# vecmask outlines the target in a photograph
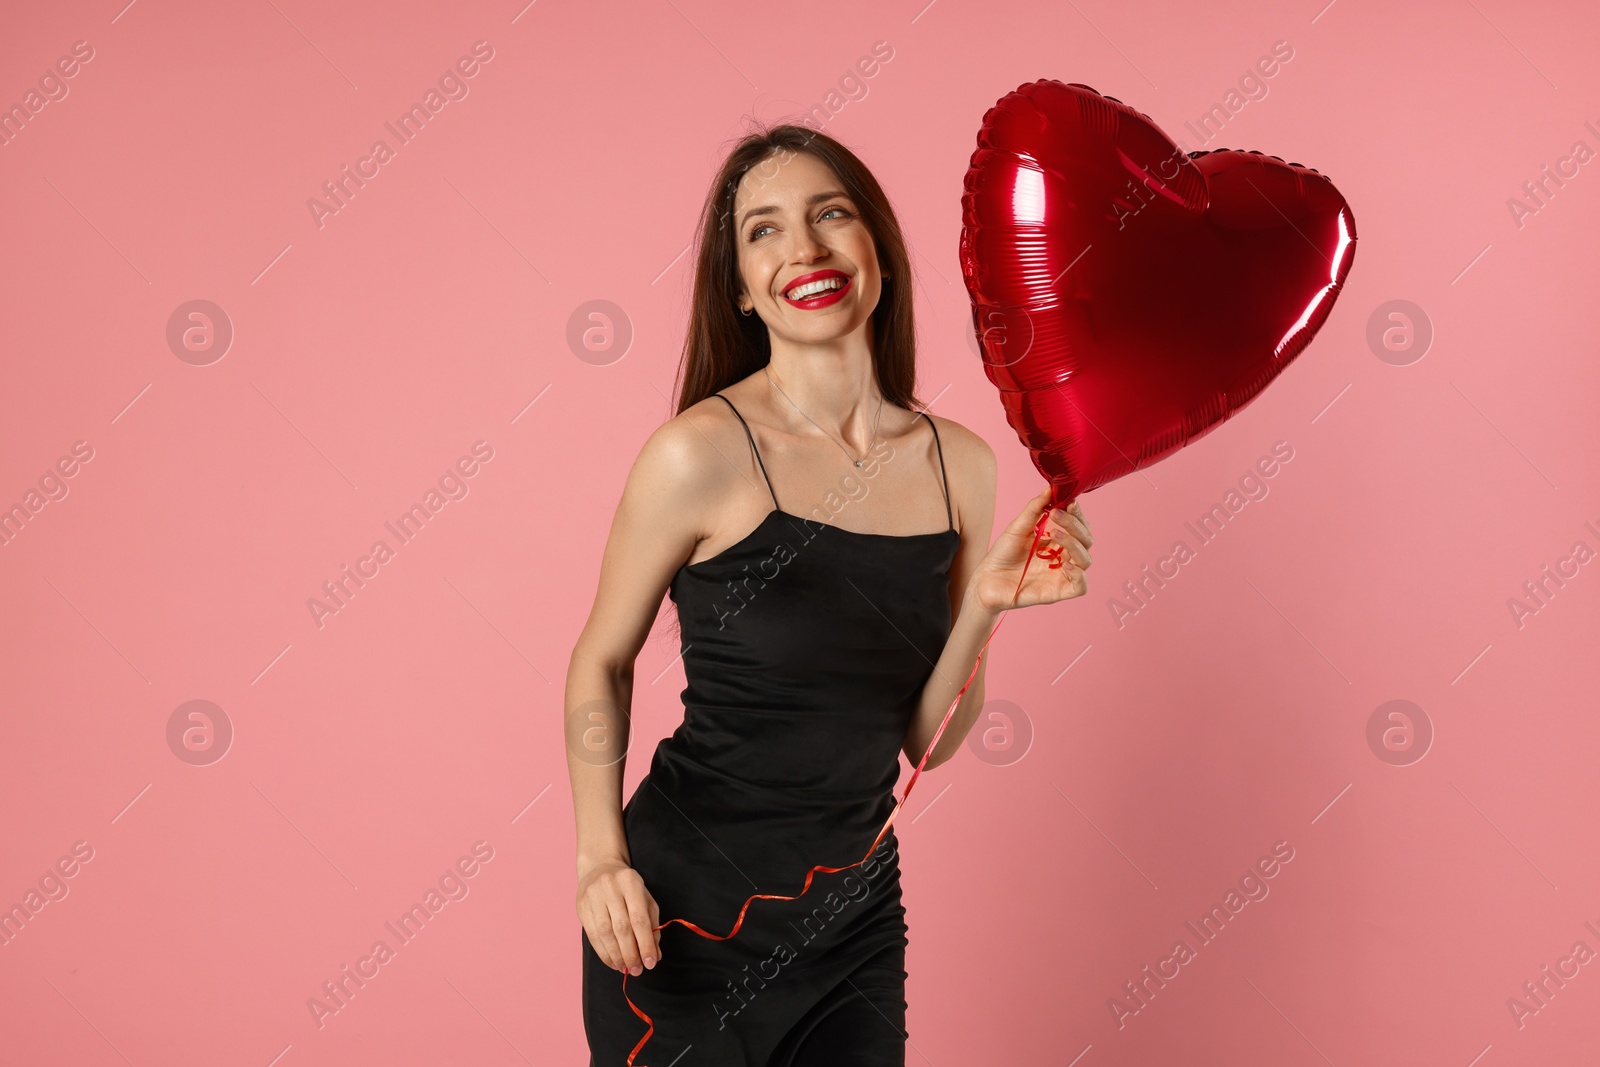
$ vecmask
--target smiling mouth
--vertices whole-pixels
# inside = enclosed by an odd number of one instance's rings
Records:
[[[841,289],[848,283],[849,279],[839,275],[793,287],[783,293],[786,298],[793,300],[805,300],[829,292]]]

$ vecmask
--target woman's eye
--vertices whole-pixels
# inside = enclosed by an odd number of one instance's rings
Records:
[[[831,214],[837,212],[844,218],[848,218],[852,217],[847,209],[839,206],[835,206],[827,209],[819,216],[819,221]],[[753,241],[757,239],[761,236],[763,231],[771,228],[768,224],[763,224],[756,227],[750,232],[748,240]]]

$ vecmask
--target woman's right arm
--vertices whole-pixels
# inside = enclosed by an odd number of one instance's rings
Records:
[[[637,974],[660,959],[657,906],[632,864],[622,818],[623,774],[628,743],[635,660],[655,620],[670,580],[704,535],[700,527],[705,502],[716,494],[718,453],[706,434],[716,430],[691,424],[686,413],[659,427],[644,445],[629,474],[604,548],[596,598],[571,655],[566,681],[564,737],[576,820],[578,914],[593,949],[611,967]]]

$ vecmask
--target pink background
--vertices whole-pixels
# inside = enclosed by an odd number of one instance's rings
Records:
[[[1600,526],[1595,232],[1600,221],[1600,165],[1590,162],[1519,226],[1507,202],[1600,127],[1599,18],[1590,4],[1169,4],[962,2],[813,6],[673,0],[665,3],[110,3],[11,5],[0,38],[0,105],[18,103],[78,40],[94,54],[0,151],[6,320],[0,411],[0,507],[64,485],[0,550],[6,652],[0,742],[0,906],[21,902],[79,841],[93,855],[0,951],[0,1062],[73,1065],[583,1063],[572,819],[560,730],[563,670],[590,603],[611,511],[638,446],[668,414],[690,279],[687,247],[710,174],[749,114],[770,120],[824,104],[825,129],[859,151],[891,194],[913,246],[922,343],[920,394],[996,447],[1003,522],[1040,486],[973,354],[956,254],[962,179],[981,115],[1001,94],[1038,77],[1083,82],[1140,108],[1188,148],[1249,147],[1318,168],[1351,200],[1361,240],[1349,283],[1319,339],[1262,397],[1197,445],[1084,498],[1097,538],[1087,598],[1009,617],[991,648],[989,688],[1035,736],[1020,760],[996,718],[987,760],[969,750],[919,783],[900,821],[910,918],[909,1063],[1580,1065],[1600,1043],[1600,960],[1592,959],[1520,1027],[1506,1002],[1582,943],[1600,952],[1595,636],[1600,619],[1600,563],[1588,562],[1520,625],[1507,602]],[[1295,453],[1225,530],[1120,629],[1108,604],[1280,440]],[[307,205],[479,40],[494,52],[426,127],[320,227]],[[427,927],[319,1027],[307,1005],[479,841],[492,853]],[[306,602],[357,560],[479,440],[493,451],[429,525],[319,627]],[[677,721],[682,673],[665,619],[641,655],[628,793]],[[168,318],[197,298],[219,305],[235,333],[222,359],[194,366],[168,347]],[[1422,759],[1391,766],[1366,739],[1374,709],[1395,698],[1415,702],[1435,734]],[[194,766],[168,743],[168,721],[189,700],[213,701],[234,731],[223,759]],[[1281,840],[1294,855],[1210,945],[1187,931]],[[569,318],[591,299],[611,300],[632,324],[629,348],[579,359],[567,341]],[[1186,130],[1282,39],[1294,55],[1208,142]],[[1367,329],[1393,299],[1413,302],[1436,331],[1431,348],[1378,358]],[[1184,937],[1197,955],[1120,1027],[1107,1003]],[[831,116],[827,94],[881,40],[894,54]],[[46,476],[82,440],[93,455],[57,483]]]

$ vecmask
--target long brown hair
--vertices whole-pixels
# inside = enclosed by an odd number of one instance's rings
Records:
[[[779,124],[747,134],[728,155],[711,184],[703,208],[697,246],[691,311],[679,370],[677,414],[765,366],[771,357],[768,327],[758,315],[743,315],[736,305],[740,288],[733,203],[740,180],[752,168],[776,156],[780,164],[799,152],[807,152],[831,168],[863,214],[886,276],[884,290],[872,318],[872,352],[879,387],[886,401],[916,411],[924,406],[915,395],[915,338],[910,263],[899,223],[885,193],[866,165],[844,145],[818,130],[791,124]]]

